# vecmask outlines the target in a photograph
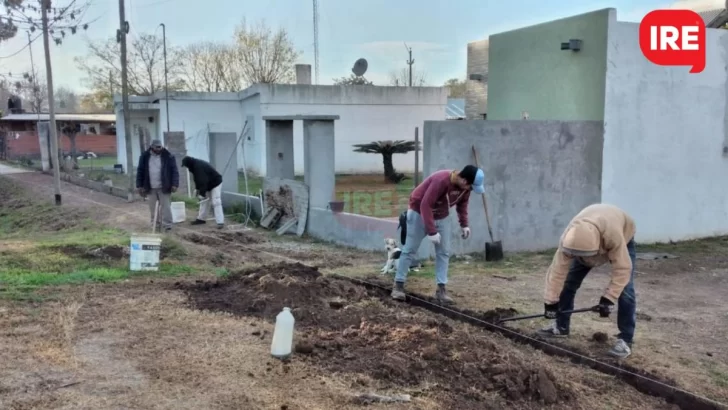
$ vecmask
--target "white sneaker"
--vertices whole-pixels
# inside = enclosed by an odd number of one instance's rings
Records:
[[[615,345],[609,350],[608,354],[614,357],[618,358],[623,359],[631,355],[631,349],[629,345],[622,339],[618,339]]]

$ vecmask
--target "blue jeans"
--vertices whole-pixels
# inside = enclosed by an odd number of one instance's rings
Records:
[[[618,300],[617,322],[620,333],[618,337],[630,345],[633,341],[636,324],[636,295],[634,285],[636,254],[634,239],[628,242],[627,247],[632,263],[632,268],[630,280],[622,292]],[[574,310],[574,301],[576,293],[591,268],[582,264],[575,258],[572,263],[566,280],[559,299],[559,311]],[[557,318],[557,325],[560,329],[568,331],[570,324],[570,318],[571,314],[560,314]]]
[[[424,222],[420,214],[410,209],[407,211],[406,220],[407,227],[406,240],[405,244],[400,255],[395,277],[395,281],[404,283],[406,281],[408,270],[416,256],[422,240],[427,236],[425,230]],[[450,246],[450,226],[448,217],[440,220],[435,220],[435,226],[441,237],[441,242],[435,246],[436,255],[435,270],[437,284],[447,284]]]

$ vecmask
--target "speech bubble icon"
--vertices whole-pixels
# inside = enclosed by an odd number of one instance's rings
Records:
[[[642,53],[653,64],[664,66],[691,66],[690,73],[699,73],[704,70],[706,63],[706,31],[705,24],[699,14],[691,10],[677,10],[654,10],[644,16],[640,23],[639,30],[639,42]]]

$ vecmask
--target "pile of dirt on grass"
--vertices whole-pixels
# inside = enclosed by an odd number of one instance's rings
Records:
[[[392,390],[401,390],[434,398],[445,408],[472,409],[518,408],[540,408],[544,405],[568,406],[576,398],[568,382],[559,380],[548,370],[527,362],[512,353],[512,349],[501,345],[504,341],[497,336],[435,315],[427,311],[381,297],[380,293],[341,279],[325,277],[317,269],[298,264],[281,263],[238,272],[219,280],[176,285],[187,293],[191,305],[198,309],[229,312],[236,315],[260,317],[272,322],[283,307],[290,307],[296,319],[297,341],[295,360],[304,360],[329,371],[355,375],[358,384],[351,387],[358,389],[377,387]]]
[[[84,212],[76,208],[64,207],[59,207],[49,203],[45,204],[34,202],[28,197],[23,196],[16,191],[14,197],[6,198],[0,201],[0,219],[6,219],[7,228],[11,230],[30,229],[43,232],[56,231],[77,227],[89,216]]]
[[[75,245],[64,245],[53,248],[67,255],[80,258],[95,260],[112,260],[116,261],[129,256],[129,251],[128,247],[112,245],[97,247],[91,247]]]

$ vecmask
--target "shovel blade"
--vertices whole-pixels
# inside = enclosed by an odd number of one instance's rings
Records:
[[[496,241],[491,243],[486,241],[485,248],[485,257],[486,261],[499,261],[503,259],[503,252],[502,245],[501,241]]]

